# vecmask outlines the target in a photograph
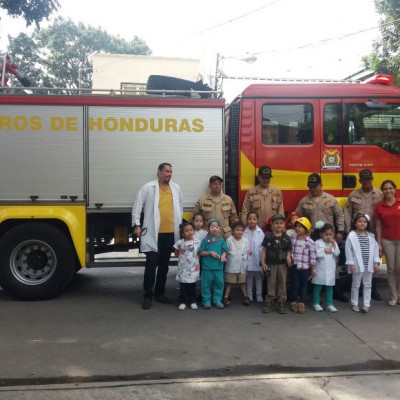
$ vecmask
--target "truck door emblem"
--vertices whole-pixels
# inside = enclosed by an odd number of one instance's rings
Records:
[[[335,149],[327,149],[323,152],[322,157],[322,169],[341,169],[342,163],[342,161],[340,157],[339,150]]]

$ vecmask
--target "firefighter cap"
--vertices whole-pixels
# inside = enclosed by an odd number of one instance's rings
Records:
[[[262,177],[267,179],[272,177],[272,171],[270,167],[268,166],[261,166],[258,171],[258,176]]]
[[[316,173],[313,173],[308,176],[307,186],[310,187],[314,188],[315,187],[322,183],[320,175]]]
[[[209,182],[210,184],[216,181],[219,181],[221,184],[223,181],[223,180],[220,176],[214,175],[210,177]]]
[[[368,180],[373,179],[373,175],[371,170],[367,169],[364,169],[359,172],[359,179],[362,180]]]

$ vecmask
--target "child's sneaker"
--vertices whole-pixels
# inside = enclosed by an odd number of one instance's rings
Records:
[[[298,303],[298,313],[300,314],[304,314],[305,312],[305,304],[303,303]]]
[[[262,295],[257,295],[256,297],[257,303],[262,303],[263,302],[263,298]]]
[[[360,310],[358,306],[359,305],[352,305],[351,309],[353,310],[351,311],[358,312],[356,313],[360,312]]]
[[[214,304],[215,308],[219,309],[223,309],[224,307],[224,305],[220,302],[218,302]]]
[[[329,305],[331,306],[327,306],[327,311],[331,312],[332,313],[338,312],[337,311],[336,307],[332,306],[334,305]]]
[[[190,306],[192,310],[197,310],[198,308],[197,304],[195,303],[191,303]]]
[[[297,313],[298,311],[298,304],[297,302],[293,302],[290,304],[290,308],[292,312]]]
[[[204,303],[203,306],[203,308],[208,310],[211,309],[211,304],[209,303]]]
[[[364,313],[368,313],[369,311],[369,307],[365,306],[364,306],[361,311]]]
[[[181,311],[186,309],[186,304],[182,303],[181,303],[178,308],[178,310],[182,310]]]
[[[319,304],[314,304],[313,307],[315,311],[319,311],[317,312],[323,311],[323,309],[321,305]],[[329,306],[326,308],[329,309]]]

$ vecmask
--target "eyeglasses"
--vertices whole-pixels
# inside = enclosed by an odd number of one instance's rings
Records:
[[[210,226],[209,229],[213,231],[215,230],[219,230],[221,228],[218,226]]]

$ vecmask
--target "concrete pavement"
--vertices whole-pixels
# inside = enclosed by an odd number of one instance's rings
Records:
[[[400,321],[400,306],[388,307],[385,302],[374,302],[368,315],[352,313],[348,304],[336,303],[339,312],[335,314],[324,312],[316,313],[308,306],[306,314],[261,314],[261,304],[253,304],[249,307],[241,306],[239,290],[233,291],[232,305],[224,310],[177,311],[177,302],[171,305],[155,303],[151,310],[142,310],[140,306],[143,268],[117,269],[84,270],[78,273],[73,284],[64,294],[53,300],[40,302],[20,302],[12,299],[0,290],[0,386],[14,387],[16,391],[0,391],[0,399],[58,398],[54,397],[28,397],[35,391],[29,390],[22,397],[20,389],[25,385],[73,383],[77,387],[90,381],[95,384],[134,381],[146,388],[151,381],[174,382],[178,379],[184,380],[177,389],[187,387],[185,380],[218,378],[210,387],[217,385],[220,379],[227,379],[245,389],[247,380],[243,377],[275,377],[278,373],[297,374],[290,386],[298,396],[310,385],[315,389],[324,385],[324,377],[318,377],[303,388],[297,388],[298,377],[308,373],[330,374],[339,372],[348,379],[361,372],[378,371],[377,382],[387,376],[391,377],[385,388],[397,387],[397,371],[400,367],[400,338],[398,334]],[[177,299],[178,286],[174,278],[174,268],[170,269],[167,294]],[[117,398],[173,398],[164,385],[164,397],[128,397],[124,394]],[[269,378],[260,387],[260,391],[267,390],[274,394]],[[386,284],[381,284],[380,289],[386,298]],[[132,386],[126,385],[124,390],[132,394]],[[227,394],[231,385],[227,385],[221,392]],[[19,391],[21,398],[8,395]],[[89,395],[80,399],[102,398]],[[51,386],[43,392],[51,393]]]

